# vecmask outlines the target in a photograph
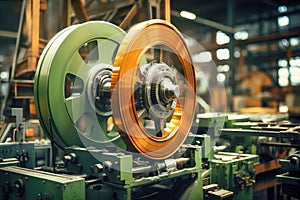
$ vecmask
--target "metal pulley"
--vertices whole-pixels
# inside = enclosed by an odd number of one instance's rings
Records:
[[[111,23],[94,21],[68,27],[55,35],[47,45],[42,54],[39,61],[35,77],[35,88],[34,86],[36,108],[42,127],[48,135],[50,139],[62,148],[75,145],[83,147],[92,146],[102,148],[107,144],[113,142],[122,143],[118,132],[110,127],[112,122],[112,112],[110,100],[110,87],[112,67],[117,49],[125,35],[124,31]]]
[[[149,158],[157,160],[167,158],[174,154],[183,143],[189,132],[193,121],[195,110],[196,86],[195,73],[190,53],[186,44],[180,32],[172,25],[165,21],[156,19],[140,23],[132,27],[126,35],[119,48],[114,64],[112,78],[112,101],[113,115],[116,126],[127,146],[131,150],[140,153]],[[148,64],[141,66],[141,59],[147,57]]]

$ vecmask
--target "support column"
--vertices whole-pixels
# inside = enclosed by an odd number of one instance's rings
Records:
[[[227,89],[227,95],[228,101],[230,108],[231,112],[233,109],[233,103],[232,96],[235,95],[236,90],[235,85],[235,79],[236,69],[234,65],[234,33],[232,32],[228,33],[226,34],[228,34],[230,38],[230,43],[229,41],[228,47],[230,54],[230,59],[228,60],[228,64],[230,67],[231,71],[229,84],[231,87],[231,91]],[[233,0],[228,0],[227,3],[227,24],[228,26],[233,28],[234,26],[234,7],[235,1]]]
[[[38,0],[31,0],[31,30],[32,28],[31,35],[31,49],[28,58],[28,69],[34,71],[35,71],[39,55],[39,40],[40,22],[40,1]]]

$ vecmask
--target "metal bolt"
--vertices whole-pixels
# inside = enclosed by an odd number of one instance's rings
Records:
[[[297,164],[298,160],[298,158],[296,157],[291,157],[290,160],[291,164],[295,164],[293,165]]]
[[[172,84],[174,83],[168,78],[165,79],[165,80],[161,82],[160,87],[162,91],[163,99],[166,99],[164,100],[169,101],[179,97],[180,93],[180,90],[179,85]]]
[[[99,163],[100,164],[95,164],[93,167],[93,172],[96,173],[101,173],[102,172],[104,167],[103,166],[103,165]]]

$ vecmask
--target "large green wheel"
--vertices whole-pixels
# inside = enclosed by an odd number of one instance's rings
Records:
[[[110,102],[110,89],[112,65],[114,61],[116,52],[125,34],[123,30],[116,26],[106,22],[94,21],[79,25],[75,25],[67,28],[58,33],[47,45],[41,56],[37,67],[34,90],[37,113],[43,128],[50,139],[62,148],[75,145],[83,147],[92,146],[101,148],[112,142],[120,146],[122,142],[118,133],[114,128],[109,127],[112,113]]]

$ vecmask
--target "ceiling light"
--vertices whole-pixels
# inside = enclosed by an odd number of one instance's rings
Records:
[[[286,68],[279,68],[278,73],[279,77],[289,77],[289,70]]]
[[[217,68],[218,72],[228,72],[230,69],[229,65],[225,64],[227,65],[219,65]]]
[[[225,48],[223,49],[218,49],[216,52],[218,61],[219,60],[226,60],[230,58],[230,54],[229,49]]]
[[[186,11],[181,11],[180,14],[181,17],[186,18],[191,20],[195,20],[196,19],[196,15],[193,13]]]
[[[249,35],[247,31],[239,31],[234,34],[234,38],[237,40],[244,40],[248,39]]]
[[[287,60],[283,59],[279,59],[278,62],[278,66],[281,67],[287,67],[288,65],[288,64]]]
[[[290,41],[291,46],[295,46],[299,45],[299,39],[295,38],[291,38]]]
[[[225,82],[226,78],[226,75],[222,73],[218,73],[216,79],[217,77],[217,81],[221,83]]]
[[[280,16],[282,17],[278,17],[278,25],[282,27],[285,26],[287,26],[289,23],[289,17],[287,16]]]
[[[279,12],[282,13],[287,12],[287,7],[285,6],[279,6],[278,9]]]
[[[8,72],[4,71],[2,71],[0,75],[0,78],[2,79],[6,79],[10,76],[8,76]]]
[[[220,45],[229,43],[230,41],[230,37],[226,34],[224,32],[218,31],[217,30],[216,37],[216,43]]]

